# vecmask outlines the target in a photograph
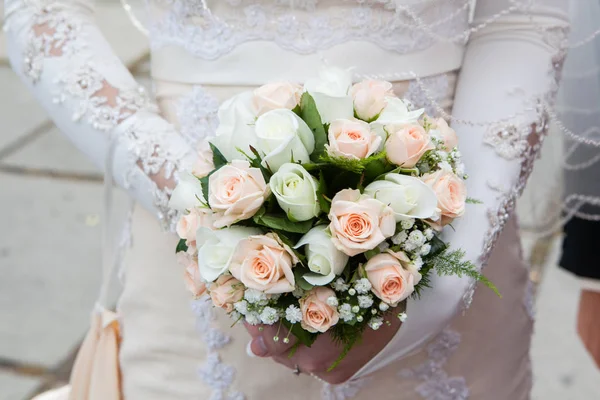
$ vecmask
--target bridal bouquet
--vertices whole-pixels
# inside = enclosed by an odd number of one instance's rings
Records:
[[[216,136],[207,143],[192,171],[183,175],[171,198],[171,206],[182,213],[176,229],[181,239],[176,249],[181,263],[185,264],[187,285],[196,297],[207,292],[215,306],[222,308],[235,320],[253,324],[283,324],[290,333],[281,340],[287,343],[291,333],[309,347],[319,334],[329,332],[344,345],[345,355],[366,328],[377,330],[391,318],[407,319],[403,305],[409,296],[419,296],[429,284],[430,273],[468,275],[493,287],[458,250],[451,251],[439,236],[444,227],[463,215],[467,198],[464,169],[455,133],[443,119],[433,119],[395,95],[389,82],[368,80],[352,85],[349,72],[330,68],[302,87],[291,83],[272,83],[226,101],[219,110],[220,125]]]

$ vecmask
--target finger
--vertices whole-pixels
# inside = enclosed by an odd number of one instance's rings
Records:
[[[292,347],[296,344],[296,338],[292,335],[289,332],[284,326],[268,326],[261,332],[262,342],[266,347],[270,356],[287,356]]]

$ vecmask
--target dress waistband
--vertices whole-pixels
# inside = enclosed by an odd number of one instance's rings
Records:
[[[316,76],[319,69],[325,64],[343,68],[352,68],[357,77],[372,77],[392,81],[407,80],[416,76],[421,77],[436,75],[459,69],[463,60],[464,47],[447,43],[439,43],[421,51],[405,54],[401,54],[381,48],[371,43],[362,41],[354,41],[337,45],[323,52],[303,55],[283,49],[271,42],[249,42],[239,46],[231,52],[215,60],[206,60],[195,57],[180,47],[169,46],[154,50],[152,56],[152,77],[158,80],[191,84],[237,86],[255,86],[274,81],[304,82],[307,78]]]

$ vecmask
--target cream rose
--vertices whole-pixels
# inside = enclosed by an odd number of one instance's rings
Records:
[[[177,223],[176,228],[176,232],[181,239],[185,239],[187,241],[194,241],[196,238],[196,231],[198,227],[199,223],[199,217],[195,210],[196,209],[192,209],[189,214],[181,216]]]
[[[352,86],[350,93],[353,99],[355,114],[361,119],[369,122],[376,119],[387,105],[386,98],[394,96],[393,87],[390,82],[377,80],[365,80]]]
[[[437,118],[435,121],[435,129],[440,135],[442,140],[443,140],[446,151],[450,151],[455,148],[458,144],[458,138],[456,132],[451,128],[449,126],[445,119],[441,118]]]
[[[242,283],[230,275],[221,275],[210,287],[210,296],[215,306],[224,309],[227,313],[231,313],[234,309],[233,304],[243,299],[245,289]]]
[[[239,221],[251,218],[260,208],[269,194],[269,189],[259,168],[251,168],[248,161],[234,160],[231,164],[224,166],[209,177],[209,204],[215,215],[214,227],[219,228],[227,227]]]
[[[446,170],[439,170],[434,173],[424,175],[422,178],[423,182],[430,186],[436,194],[438,201],[438,207],[443,218],[442,224],[450,223],[452,219],[462,216],[464,214],[467,195],[466,185],[463,180],[450,171]]]
[[[353,117],[353,102],[352,97],[347,94],[352,83],[350,71],[332,67],[328,67],[321,70],[318,78],[309,80],[305,84],[304,88],[313,98],[315,102],[323,124],[329,123],[337,119],[348,119]]]
[[[264,85],[253,91],[254,97],[253,101],[259,116],[269,111],[277,109],[285,109],[292,110],[299,104],[303,90],[301,86],[293,83],[285,82],[277,82]]]
[[[307,257],[307,265],[311,272],[304,275],[304,279],[313,286],[322,286],[331,282],[344,271],[349,258],[347,255],[337,249],[333,243],[329,234],[324,226],[317,226],[304,235],[295,247],[297,249],[306,245],[305,253]]]
[[[410,110],[408,104],[403,100],[397,97],[386,97],[386,105],[382,112],[374,123],[376,125],[383,126],[391,124],[395,125],[402,124],[412,124],[417,122],[420,116],[424,113],[424,109]]]
[[[257,235],[240,241],[235,251],[229,268],[232,275],[246,286],[270,294],[292,292],[295,288],[295,279],[292,269],[299,261],[293,251],[279,239],[277,235],[271,233],[264,235]]]
[[[307,221],[319,215],[320,209],[317,197],[318,181],[300,165],[289,163],[281,166],[278,171],[270,179],[269,185],[279,205],[284,211],[291,221]]]
[[[253,101],[254,97],[252,91],[247,91],[233,97],[225,102],[219,107],[218,114],[219,124],[217,128],[216,135],[211,141],[229,161],[236,160],[246,160],[245,156],[237,150],[239,149],[250,155],[250,147],[256,147],[257,140],[254,126],[258,113]]]
[[[169,207],[178,211],[183,212],[188,211],[206,202],[203,195],[202,186],[200,180],[193,175],[188,173],[182,173],[179,177],[179,181],[172,193],[169,202]]]
[[[396,223],[393,209],[381,202],[368,196],[362,195],[359,190],[346,189],[337,193],[332,202],[329,218],[331,222],[329,227],[334,245],[348,256],[354,256],[377,247],[383,241],[394,234]]]
[[[396,222],[406,219],[412,218],[425,219],[430,218],[435,214],[437,206],[437,198],[435,192],[426,184],[417,178],[410,176],[393,173],[385,174],[384,179],[375,181],[370,184],[365,188],[364,193],[388,205],[394,210]]]
[[[299,303],[302,314],[302,319],[301,324],[302,328],[312,333],[319,332],[323,333],[327,331],[333,326],[337,324],[339,320],[339,314],[336,308],[331,306],[327,303],[327,299],[331,297],[336,297],[335,293],[332,289],[325,287],[315,287],[299,300]]]
[[[329,143],[326,147],[329,155],[359,160],[360,159],[365,159],[379,150],[383,140],[366,122],[358,120],[335,120],[330,124],[328,135]]]
[[[415,166],[420,159],[426,152],[435,148],[431,141],[428,133],[419,124],[410,124],[412,125],[386,126],[389,134],[385,147],[389,161],[401,167],[411,168]]]
[[[206,285],[202,280],[199,271],[198,266],[191,255],[184,252],[178,252],[176,256],[178,263],[184,267],[184,282],[186,287],[192,294],[196,298],[200,297],[206,290]]]
[[[198,157],[195,162],[192,168],[192,174],[199,178],[202,178],[206,176],[215,169],[213,161],[213,153],[211,149],[208,141],[202,141],[197,150]]]
[[[261,231],[253,228],[233,226],[227,229],[217,230],[212,230],[204,228],[198,229],[196,239],[196,245],[198,249],[198,264],[200,274],[205,281],[212,282],[223,274],[227,272],[234,252],[238,243],[242,240],[261,233]]]
[[[373,293],[384,302],[392,306],[396,306],[400,302],[409,297],[414,291],[414,287],[421,279],[421,275],[404,252],[393,252],[379,254],[370,259],[365,266],[365,270],[367,277],[371,284]]]
[[[271,171],[276,172],[283,164],[290,163],[306,163],[310,161],[310,156],[314,150],[315,146],[314,134],[305,122],[292,111],[284,109],[277,109],[266,113],[260,116],[256,122],[256,134],[258,138],[257,148],[264,154],[263,161],[263,166],[268,167]]]

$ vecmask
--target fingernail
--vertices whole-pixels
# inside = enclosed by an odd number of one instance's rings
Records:
[[[268,354],[268,350],[264,342],[264,340],[262,336],[261,336],[254,338],[251,343],[251,350],[254,354],[255,356],[262,357],[266,357]]]
[[[252,358],[256,357],[256,356],[252,350],[252,341],[249,341],[247,344],[246,349],[247,355]]]

